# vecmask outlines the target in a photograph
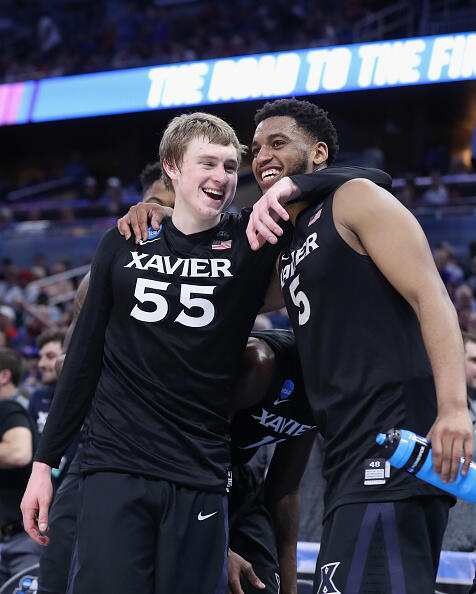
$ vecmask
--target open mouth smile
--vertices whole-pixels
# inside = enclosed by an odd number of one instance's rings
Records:
[[[223,199],[224,195],[224,191],[215,189],[213,188],[203,188],[202,191],[210,198],[214,200],[219,200]]]

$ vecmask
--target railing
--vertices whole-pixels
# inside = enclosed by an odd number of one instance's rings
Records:
[[[391,37],[401,37],[412,36],[414,29],[414,10],[412,2],[401,2],[374,13],[370,13],[356,23],[353,27],[353,38],[355,42],[373,41],[387,39]]]
[[[41,288],[43,289],[56,283],[61,281],[84,276],[89,271],[90,267],[89,265],[84,265],[69,270],[46,277],[40,279],[29,283],[28,288]],[[76,291],[74,290],[54,297],[49,298],[49,305],[55,305],[65,303],[74,299]]]

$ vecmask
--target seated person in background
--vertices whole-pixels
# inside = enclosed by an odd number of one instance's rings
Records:
[[[19,508],[23,492],[26,486],[31,469],[33,453],[36,443],[35,427],[27,411],[15,398],[16,389],[19,381],[20,360],[13,350],[1,348],[0,353],[0,587],[12,576],[38,562],[40,554],[41,547],[29,538],[23,529],[21,513]]]

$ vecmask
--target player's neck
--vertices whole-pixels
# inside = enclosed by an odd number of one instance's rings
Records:
[[[214,227],[220,222],[221,214],[219,212],[216,216],[208,218],[202,218],[195,216],[191,212],[175,207],[172,217],[172,221],[175,227],[181,232],[186,235],[188,235],[205,231]]]

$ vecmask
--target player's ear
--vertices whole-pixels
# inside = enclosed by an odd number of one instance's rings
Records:
[[[162,166],[165,172],[166,172],[170,179],[176,179],[179,171],[175,163],[170,163],[164,159],[162,163]]]
[[[328,148],[326,143],[322,141],[319,141],[314,144],[312,148],[313,152],[313,163],[315,166],[320,165],[326,162],[328,158]]]

